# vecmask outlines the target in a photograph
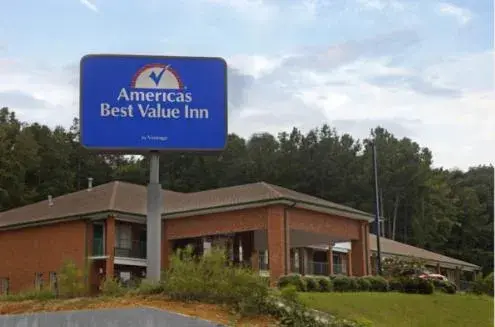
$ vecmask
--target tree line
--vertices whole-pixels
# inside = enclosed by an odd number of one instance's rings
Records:
[[[432,152],[408,138],[399,139],[382,127],[376,127],[365,140],[357,140],[348,134],[340,134],[326,124],[305,133],[295,128],[290,133],[282,132],[277,135],[266,133],[254,134],[247,140],[235,134],[229,134],[226,150],[220,154],[206,155],[171,153],[161,156],[160,177],[164,188],[184,192],[190,192],[260,181],[271,183],[369,212],[374,212],[374,190],[371,141],[376,143],[383,236],[477,264],[483,267],[485,272],[493,271],[494,167],[485,165],[472,167],[465,171],[432,167]],[[42,124],[21,122],[12,110],[3,107],[0,111],[0,211],[46,199],[48,195],[56,196],[87,188],[87,177],[92,177],[96,186],[116,179],[145,185],[148,180],[148,158],[97,154],[82,147],[79,142],[79,124],[76,118],[70,128],[57,127],[52,129]]]

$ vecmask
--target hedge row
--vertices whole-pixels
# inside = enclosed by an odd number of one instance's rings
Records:
[[[432,294],[435,290],[444,292],[450,294],[456,293],[456,285],[450,282],[425,280],[418,278],[396,278],[389,280],[379,276],[350,277],[346,276],[314,277],[303,276],[296,274],[291,274],[280,278],[278,282],[278,287],[283,288],[287,286],[294,286],[300,292],[328,292],[332,291],[339,292],[357,292],[361,291],[382,292],[395,291],[407,293]]]

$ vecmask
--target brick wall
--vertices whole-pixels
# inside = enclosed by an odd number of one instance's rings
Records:
[[[43,273],[43,284],[49,286],[49,273],[59,271],[65,259],[71,259],[82,269],[85,265],[86,237],[86,223],[81,220],[72,222],[58,223],[49,225],[6,231],[0,231],[0,277],[6,277],[10,279],[10,291],[15,293],[20,291],[33,289],[34,285],[35,273]]]
[[[256,208],[254,209],[248,209],[198,216],[194,216],[182,218],[166,219],[165,222],[166,236],[168,240],[180,238],[186,238],[234,232],[238,232],[263,229],[267,228],[267,222],[268,208]]]

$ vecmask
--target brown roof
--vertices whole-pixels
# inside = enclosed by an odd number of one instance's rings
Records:
[[[49,207],[48,200],[43,201],[10,210],[0,213],[0,227],[4,227],[21,224],[33,223],[62,218],[79,216],[109,211],[140,215],[146,215],[146,187],[121,181],[115,181],[94,187],[89,192],[87,189],[53,198],[53,205]],[[361,211],[277,186],[261,182],[190,193],[183,193],[163,190],[165,208],[164,215],[173,214],[203,210],[221,207],[229,207],[262,202],[287,200],[340,211],[358,216],[358,219],[370,219],[371,215]]]
[[[386,238],[380,236],[380,243],[381,253],[385,254],[398,255],[413,257],[419,258],[424,260],[455,265],[462,266],[466,266],[474,268],[480,268],[479,266],[460,260],[446,256],[426,250],[403,243]],[[377,251],[377,244],[376,235],[370,233],[370,247],[372,251]]]

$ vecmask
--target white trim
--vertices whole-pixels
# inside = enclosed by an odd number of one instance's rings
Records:
[[[255,208],[265,207],[269,205],[282,204],[290,205],[294,202],[292,201],[271,200],[273,201],[259,202],[248,204],[244,204],[214,208],[210,208],[200,209],[192,211],[187,212],[183,212],[177,211],[179,212],[166,213],[162,214],[162,219],[170,219],[183,218],[193,216],[203,215],[210,214],[233,211]]]
[[[375,219],[364,214],[356,213],[343,210],[336,209],[318,206],[319,205],[313,205],[304,203],[300,203],[296,201],[293,202],[296,202],[295,208],[299,208],[317,212],[335,215],[341,217],[349,218],[350,219],[364,221],[371,222]]]
[[[124,257],[114,257],[114,264],[123,265],[135,266],[146,267],[147,265],[147,260],[145,259],[134,258]]]
[[[116,221],[134,223],[139,224],[146,225],[146,222],[145,217],[132,216],[132,215],[119,214],[115,217]]]
[[[92,260],[108,259],[109,257],[108,255],[104,255],[102,256],[89,256],[88,258]]]
[[[184,212],[176,211],[178,212],[166,213],[162,214],[162,219],[167,219],[182,218],[190,216],[194,216],[239,210],[254,208],[264,207],[277,204],[288,205],[292,205],[296,204],[294,207],[323,213],[336,215],[342,217],[358,220],[371,222],[375,219],[364,214],[356,213],[338,209],[328,208],[316,205],[312,205],[298,202],[297,200],[281,200],[273,199],[275,200],[259,202],[248,204],[244,204],[214,208],[199,209],[194,211]]]

